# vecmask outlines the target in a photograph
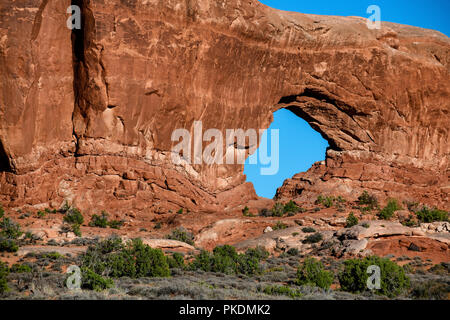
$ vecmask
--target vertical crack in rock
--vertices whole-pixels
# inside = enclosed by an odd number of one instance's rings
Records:
[[[80,7],[81,15],[81,30],[73,29],[72,34],[73,62],[73,66],[74,82],[73,86],[75,97],[74,109],[72,119],[74,131],[73,133],[77,141],[77,145],[75,155],[80,155],[80,139],[89,135],[88,132],[90,122],[99,112],[103,112],[108,106],[108,86],[106,82],[106,72],[103,64],[101,60],[103,47],[96,44],[96,38],[95,21],[91,6],[90,0],[72,0],[72,5],[76,5]]]
[[[43,12],[49,1],[50,0],[43,0],[40,5],[34,21],[31,35],[31,39],[34,41],[38,36],[39,34],[42,22],[42,16]]]
[[[72,115],[73,131],[73,135],[76,139],[76,143],[75,156],[79,155],[79,135],[76,128],[75,121],[77,115],[82,115],[83,119],[86,115],[81,113],[79,106],[79,101],[82,94],[82,82],[84,70],[83,65],[85,60],[84,47],[85,43],[84,38],[84,29],[85,25],[84,12],[84,8],[85,0],[72,0],[71,5],[75,5],[81,8],[81,29],[73,28],[71,37],[72,43],[73,71],[73,79],[74,101],[74,110]]]
[[[2,141],[0,139],[0,172],[12,172],[12,169],[10,161],[8,156],[3,145]]]

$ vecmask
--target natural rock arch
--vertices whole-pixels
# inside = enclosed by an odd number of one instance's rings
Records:
[[[19,1],[5,3],[0,23],[0,76],[0,134],[5,152],[14,170],[0,172],[0,200],[10,206],[33,205],[47,203],[58,207],[65,199],[85,208],[109,207],[122,211],[164,212],[181,207],[206,210],[216,210],[241,204],[256,198],[252,185],[245,184],[241,166],[211,166],[175,167],[168,159],[172,144],[170,134],[176,128],[192,129],[193,120],[202,120],[206,128],[267,128],[273,111],[285,106],[291,108],[326,137],[330,144],[325,164],[315,166],[306,173],[287,181],[278,193],[277,198],[301,197],[306,200],[318,192],[341,193],[354,198],[362,189],[369,189],[383,196],[396,196],[448,207],[449,153],[448,135],[450,88],[449,65],[449,39],[438,32],[383,22],[381,30],[368,30],[364,19],[355,17],[329,17],[277,11],[252,0],[244,2],[229,1],[225,4],[203,0],[191,1],[129,2],[81,0],[86,24],[82,37],[74,42],[78,49],[82,48],[84,61],[73,71],[72,33],[66,27],[66,10],[71,0],[50,1],[35,15],[34,11],[13,10],[17,6],[41,7],[40,0]]]

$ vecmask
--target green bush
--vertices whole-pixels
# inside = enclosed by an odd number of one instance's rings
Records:
[[[369,211],[374,209],[378,208],[378,202],[377,198],[373,195],[368,193],[367,191],[363,191],[363,192],[358,198],[358,202],[360,205],[364,205],[368,206],[366,207]]]
[[[30,265],[26,264],[15,264],[11,266],[10,272],[15,273],[28,273],[32,272],[32,268]]]
[[[76,236],[81,237],[82,235],[81,231],[80,226],[79,224],[72,224],[71,227],[72,232],[76,235]]]
[[[249,209],[246,205],[242,210],[243,216],[249,216]]]
[[[114,281],[111,279],[103,277],[96,273],[90,269],[85,267],[83,267],[82,269],[81,267],[82,277],[82,288],[97,291],[102,291],[106,289],[112,288],[114,285]]]
[[[299,254],[299,250],[296,248],[290,248],[286,253],[289,255],[293,256],[297,256]]]
[[[266,217],[271,217],[273,215],[272,211],[266,208],[262,208],[264,209],[259,210],[259,216]]]
[[[92,217],[90,223],[89,221],[89,226],[93,227],[106,228],[107,228],[108,224],[108,214],[105,212],[107,211],[102,211],[101,215],[100,216],[95,214]]]
[[[312,235],[307,236],[303,241],[303,243],[308,244],[316,243],[320,242],[323,238],[322,234],[318,232],[317,232]]]
[[[367,280],[369,276],[367,270],[369,266],[374,265],[380,267],[381,275],[381,287],[379,290],[375,290],[375,293],[387,296],[392,298],[401,294],[411,285],[409,279],[405,274],[404,269],[388,259],[375,256],[371,256],[363,259],[353,259],[344,261],[343,268],[338,276],[339,282],[342,290],[354,293],[360,293],[368,290],[367,285]]]
[[[166,236],[167,239],[176,240],[187,243],[187,244],[194,245],[194,235],[182,227],[181,227],[172,231],[172,233]]]
[[[284,211],[284,205],[281,203],[275,203],[273,207],[272,208],[271,213],[272,211],[272,216],[277,217],[281,217],[283,216],[285,212]]]
[[[386,220],[388,220],[394,215],[395,211],[400,210],[402,209],[397,200],[395,199],[390,199],[385,207],[378,213],[378,217],[381,219]]]
[[[0,218],[3,218],[5,212],[2,205],[0,203]]]
[[[311,227],[304,227],[303,229],[302,227],[302,232],[307,233],[313,233],[317,231],[313,228]]]
[[[4,217],[0,223],[0,237],[6,238],[9,239],[16,239],[20,237],[23,233],[19,224],[14,222],[13,220],[7,217]]]
[[[450,283],[438,280],[428,280],[430,281],[417,282],[413,283],[411,290],[411,294],[414,299],[425,300],[448,300],[448,296],[450,291]]]
[[[169,266],[166,258],[161,249],[153,249],[147,245],[143,244],[140,239],[136,239],[123,243],[120,238],[112,238],[100,242],[94,246],[90,246],[82,258],[82,266],[90,269],[97,274],[106,277],[111,277],[115,278],[124,277],[136,278],[141,277],[166,277],[170,275]]]
[[[5,263],[0,261],[0,294],[7,292],[9,289],[7,283],[7,277],[9,273],[9,269],[7,264]]]
[[[8,252],[12,253],[17,252],[19,248],[15,240],[9,239],[0,239],[0,252]]]
[[[277,223],[271,228],[274,230],[282,230],[288,228],[288,225],[284,223],[280,222],[282,221],[277,221]]]
[[[291,200],[286,204],[284,206],[284,213],[295,213],[299,211],[301,209]]]
[[[53,260],[57,260],[63,258],[64,256],[57,252],[47,252],[49,253],[45,253],[41,256],[44,258],[47,258]]]
[[[336,198],[331,196],[323,197],[325,196],[319,195],[316,200],[315,203],[316,204],[321,204],[323,205],[327,208],[329,208],[333,206],[334,201],[336,201]]]
[[[410,214],[408,218],[400,223],[402,223],[402,225],[409,227],[415,227],[419,226],[419,222],[415,219],[414,220],[414,216]]]
[[[261,260],[266,258],[268,254],[266,251],[260,248],[247,250],[245,254],[238,254],[233,246],[225,245],[223,246],[219,246],[214,249],[212,254],[207,251],[203,250],[195,258],[193,262],[189,266],[191,270],[202,270],[208,272],[215,272],[229,274],[240,274],[253,275],[261,272],[259,264]]]
[[[76,208],[70,208],[66,213],[63,219],[64,222],[71,224],[75,224],[82,225],[84,221],[84,218],[80,211]]]
[[[345,227],[348,228],[352,227],[358,224],[359,221],[358,220],[354,215],[352,211],[347,218],[346,220],[346,224]]]
[[[170,269],[176,268],[180,269],[184,269],[185,267],[184,259],[183,255],[177,252],[176,252],[172,254],[172,256],[167,257],[168,264]]]
[[[330,272],[325,270],[323,264],[319,261],[313,258],[306,258],[304,262],[298,267],[297,274],[297,284],[302,285],[316,286],[325,289],[329,289],[333,281],[333,274]]]
[[[419,221],[423,223],[430,223],[436,221],[448,221],[448,212],[441,210],[435,209],[437,208],[431,209],[427,207],[425,205],[422,209],[416,212],[416,215]]]
[[[79,237],[81,237],[81,232],[80,227],[83,223],[84,222],[84,218],[80,211],[76,208],[69,208],[66,212],[63,221],[69,224],[71,227],[72,232]]]
[[[303,295],[299,290],[293,289],[287,286],[282,286],[270,285],[272,286],[267,286],[262,290],[265,294],[269,295],[284,296],[288,296],[294,299],[295,298],[301,298]]]
[[[156,230],[161,229],[162,225],[162,223],[161,222],[157,222],[154,226],[155,231]]]
[[[46,214],[46,212],[44,211],[40,211],[40,209],[37,213],[37,217],[40,218],[44,218]]]
[[[245,254],[255,258],[261,261],[267,259],[269,256],[269,252],[264,248],[265,247],[259,246],[255,248],[248,248]]]
[[[115,229],[120,229],[120,227],[122,227],[124,223],[122,220],[112,220],[108,222],[109,227]]]

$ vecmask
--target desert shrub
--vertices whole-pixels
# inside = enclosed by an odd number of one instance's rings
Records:
[[[407,208],[410,212],[417,212],[419,209],[419,203],[414,201],[403,201],[403,203]]]
[[[32,268],[30,265],[26,264],[15,264],[11,266],[10,272],[15,273],[28,273],[32,272]]]
[[[325,270],[323,264],[319,261],[313,258],[306,258],[302,264],[298,267],[296,280],[297,284],[302,285],[316,286],[325,289],[329,289],[333,281],[333,274],[330,272]]]
[[[1,239],[0,237],[0,252],[11,252],[9,253],[17,252],[19,248],[15,240],[11,239]]]
[[[67,210],[63,219],[64,222],[68,223],[71,227],[71,231],[76,235],[80,237],[82,236],[80,228],[84,221],[84,218],[80,211],[76,208],[71,208]]]
[[[284,211],[284,205],[281,203],[275,203],[273,207],[272,208],[271,213],[272,211],[272,216],[277,217],[281,217],[283,216],[285,212]]]
[[[119,229],[122,225],[123,227],[123,221],[119,220],[108,220],[109,215],[106,211],[102,211],[100,216],[95,214],[92,217],[90,223],[89,221],[89,226],[93,227],[106,228],[109,226],[110,228]]]
[[[437,208],[431,209],[427,207],[425,206],[415,213],[419,221],[423,223],[430,223],[436,221],[448,221],[448,212],[441,210],[435,209]]]
[[[297,256],[299,254],[299,250],[296,248],[291,248],[289,249],[288,249],[286,253],[289,255],[293,256]]]
[[[414,299],[427,300],[447,300],[450,292],[450,285],[442,281],[436,280],[428,280],[430,281],[418,282],[413,283],[410,294]]]
[[[441,262],[440,264],[437,264],[430,268],[429,271],[435,274],[439,274],[441,275],[450,273],[450,263]]]
[[[164,277],[169,276],[170,272],[166,257],[160,249],[153,249],[147,245],[143,244],[140,239],[131,240],[124,244],[120,238],[112,238],[100,242],[94,246],[90,246],[82,258],[82,266],[90,269],[98,275],[117,278],[122,277],[138,278],[139,277]]]
[[[71,224],[71,229],[74,234],[79,237],[83,236],[82,235],[81,231],[80,226],[79,224],[73,224],[72,226]]]
[[[311,227],[304,227],[303,229],[302,227],[302,232],[307,233],[313,233],[317,231],[313,228]]]
[[[0,218],[3,218],[5,212],[2,205],[0,203]]]
[[[185,267],[184,259],[183,255],[177,252],[176,252],[172,254],[172,256],[167,257],[167,261],[170,269],[178,268],[179,269],[184,269]]]
[[[409,217],[405,220],[401,222],[402,224],[403,225],[409,227],[415,227],[419,225],[418,221],[416,219],[415,220],[413,215],[409,215]]]
[[[370,226],[368,223],[364,223],[363,222],[362,227],[367,228],[371,227]]]
[[[93,227],[106,228],[108,225],[108,214],[105,212],[107,211],[102,211],[100,216],[95,214],[92,216],[90,223],[89,221],[89,226]]]
[[[354,215],[352,211],[347,218],[346,220],[346,224],[345,227],[348,228],[352,227],[358,224],[359,221],[358,220]]]
[[[235,273],[249,275],[253,275],[257,274],[261,272],[261,269],[259,264],[260,260],[255,256],[250,254],[245,253],[247,254],[242,254],[238,255],[237,268],[237,272]]]
[[[387,204],[383,209],[379,211],[378,216],[379,218],[384,220],[388,220],[393,216],[395,211],[402,209],[397,200],[395,199],[390,199]]]
[[[187,244],[194,245],[194,235],[182,227],[181,227],[172,231],[172,233],[166,236],[167,239],[176,240],[187,243]]]
[[[284,213],[294,213],[298,212],[300,208],[291,200],[289,202],[284,205],[284,210],[283,208]]]
[[[266,217],[270,217],[274,214],[271,213],[273,212],[269,210],[270,209],[264,208],[259,211],[259,216]]]
[[[336,200],[335,197],[329,196],[325,197],[321,195],[319,195],[316,200],[315,203],[316,204],[321,204],[327,208],[328,208],[332,207],[335,200]]]
[[[243,216],[249,216],[249,209],[246,205],[242,210]]]
[[[366,205],[368,207],[366,207],[369,211],[374,209],[378,208],[378,202],[377,198],[373,195],[368,193],[367,191],[363,191],[363,192],[358,198],[358,204],[362,205]]]
[[[64,256],[57,252],[50,252],[42,254],[42,258],[45,258],[53,260],[57,260],[63,258]]]
[[[110,220],[108,223],[109,227],[115,229],[120,229],[120,227],[122,227],[124,223],[122,220]]]
[[[271,286],[267,286],[261,291],[264,293],[268,295],[284,296],[288,296],[294,299],[295,298],[301,298],[303,295],[299,290],[290,288],[291,287],[285,286],[269,285]]]
[[[392,298],[401,294],[411,285],[409,279],[405,274],[404,269],[388,259],[375,256],[371,256],[363,259],[353,259],[344,261],[343,267],[338,276],[339,282],[342,290],[354,293],[360,293],[368,290],[367,285],[367,280],[369,276],[367,272],[368,266],[375,265],[380,268],[381,275],[381,287],[379,290],[375,290],[375,293],[387,296]]]
[[[40,218],[44,218],[46,214],[46,212],[44,211],[39,210],[37,213],[37,217]]]
[[[248,249],[245,254],[238,254],[234,247],[227,245],[215,247],[213,251],[211,254],[207,251],[203,250],[197,255],[189,267],[193,270],[202,270],[208,272],[217,272],[227,274],[240,274],[253,275],[261,272],[259,262],[268,255],[265,251],[260,249]]]
[[[177,212],[177,214],[181,214],[179,215],[183,214],[183,208],[180,208]]]
[[[4,217],[0,223],[0,237],[6,238],[9,239],[16,239],[20,237],[23,233],[19,224],[15,222],[11,219],[7,217]]]
[[[308,244],[316,243],[320,242],[323,238],[322,234],[318,232],[315,233],[306,237],[303,241],[303,243]]]
[[[5,263],[0,261],[0,294],[7,292],[9,289],[7,283],[7,277],[9,273],[9,269],[7,264]]]
[[[154,226],[155,231],[156,230],[161,229],[162,225],[162,223],[161,222],[157,222]]]
[[[277,223],[271,228],[274,230],[282,230],[288,228],[288,225],[284,223],[280,222],[282,221],[277,221]]]
[[[247,249],[246,254],[247,255],[257,258],[259,260],[264,260],[268,258],[269,257],[269,253],[264,247],[260,246],[259,246],[255,248],[251,248]]]
[[[103,277],[86,267],[81,268],[82,276],[82,288],[97,291],[102,291],[106,289],[110,288],[114,286],[114,281],[111,279]]]
[[[63,221],[69,224],[75,224],[82,225],[84,221],[84,218],[80,211],[76,208],[70,208],[66,213],[63,219]]]

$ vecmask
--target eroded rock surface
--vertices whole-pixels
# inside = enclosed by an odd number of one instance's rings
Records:
[[[368,30],[365,19],[354,17],[330,17],[278,11],[254,1],[159,1],[73,0],[83,10],[82,30],[71,32],[66,26],[68,0],[8,0],[1,3],[0,14],[0,201],[11,207],[48,204],[56,208],[66,200],[84,210],[110,208],[118,212],[137,211],[151,214],[186,208],[213,211],[235,206],[257,199],[252,185],[244,182],[243,165],[174,165],[170,160],[172,130],[183,127],[193,133],[193,121],[201,120],[204,128],[231,129],[268,128],[274,111],[286,107],[307,121],[327,139],[330,145],[326,161],[286,181],[277,194],[278,199],[312,199],[319,193],[332,193],[354,198],[365,188],[382,197],[392,196],[449,208],[449,164],[450,39],[438,32],[383,22],[381,30]]]

